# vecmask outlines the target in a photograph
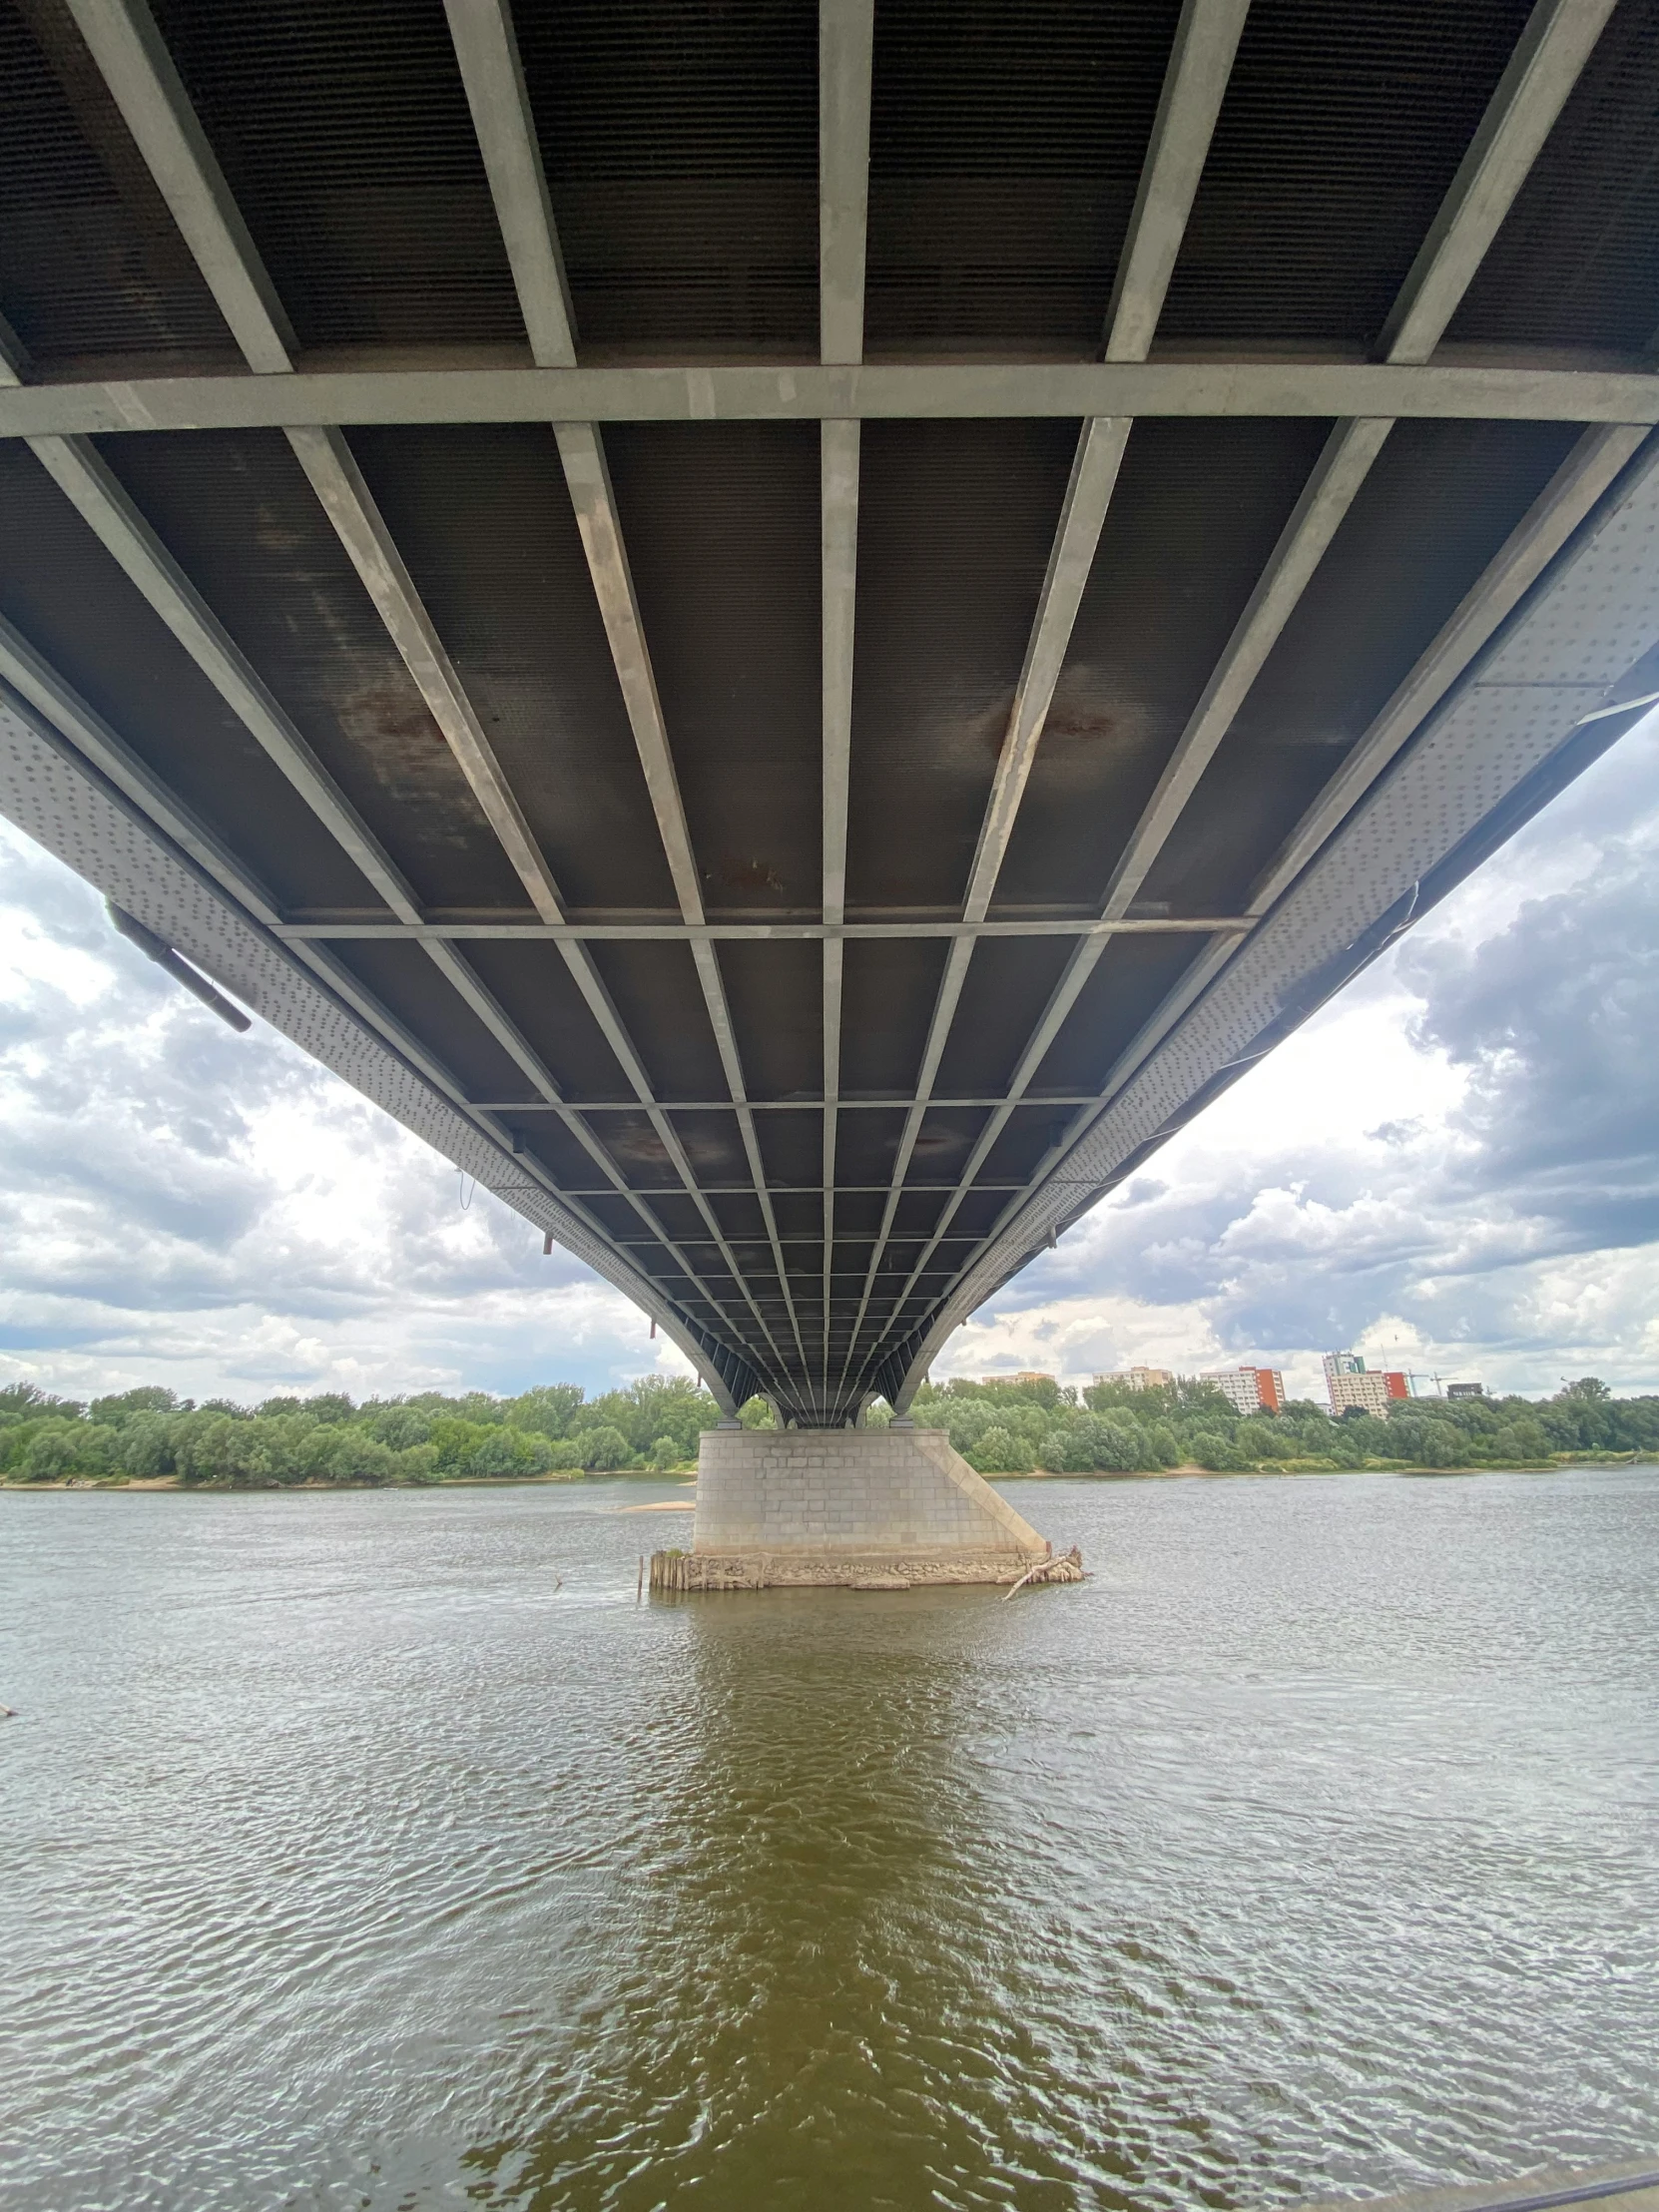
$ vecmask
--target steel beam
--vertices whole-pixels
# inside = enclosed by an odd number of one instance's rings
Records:
[[[1539,0],[1389,317],[1384,343],[1391,359],[1425,359],[1447,324],[1585,61],[1614,0]],[[1107,883],[1100,919],[1120,919],[1139,891],[1340,527],[1393,425],[1389,419],[1367,417],[1340,422],[1333,432]],[[1068,1019],[1105,948],[1105,939],[1083,939],[1076,945],[1009,1079],[1009,1102],[992,1113],[968,1158],[956,1196],[943,1209],[934,1233],[942,1233]]]
[[[862,360],[873,22],[873,0],[820,0],[820,106],[819,157],[821,360],[833,364],[855,364]]]
[[[452,35],[532,350],[539,368],[572,369],[576,360],[574,324],[551,204],[506,0],[446,0]],[[704,921],[700,880],[600,435],[591,420],[556,416],[552,424],[596,596],[684,922]],[[746,1088],[731,1015],[714,946],[701,939],[692,948],[705,1005],[731,1091],[799,1355],[805,1361],[754,1123],[745,1108]],[[777,1357],[783,1357],[736,1267],[733,1272]],[[722,1238],[712,1210],[704,1206],[709,1226]]]
[[[575,367],[574,317],[542,162],[539,155],[510,9],[496,0],[444,0],[449,27],[534,359],[551,367]]]
[[[821,1112],[830,1101],[816,1097],[794,1097],[782,1099],[753,1099],[745,1102],[751,1112]],[[891,1112],[905,1109],[915,1103],[909,1096],[873,1097],[866,1096],[841,1097],[836,1103],[846,1112]],[[663,1099],[660,1103],[666,1113],[737,1112],[734,1102],[728,1097],[702,1100]],[[937,1109],[987,1109],[1006,1103],[1003,1095],[969,1097],[932,1097],[927,1103]],[[636,1100],[572,1101],[569,1109],[583,1114],[636,1113],[641,1110]],[[1034,1107],[1081,1106],[1095,1103],[1096,1093],[1041,1094],[1032,1094],[1026,1102]],[[475,1102],[482,1111],[537,1111],[534,1101]]]
[[[4,316],[0,314],[0,388],[14,388],[21,385],[29,366],[29,355],[16,332]]]
[[[1074,919],[947,921],[687,923],[682,921],[637,923],[486,921],[424,921],[406,924],[356,920],[284,922],[282,933],[296,940],[438,939],[457,942],[482,940],[559,942],[859,941],[1241,933],[1254,926],[1251,916],[1132,916],[1104,920],[1092,916]],[[1606,433],[1619,439],[1630,433]]]
[[[1178,27],[1105,321],[1104,350],[1108,361],[1141,361],[1147,357],[1177,259],[1247,15],[1249,0],[1186,0]]]
[[[822,1054],[825,1103],[822,1139],[824,1185],[823,1264],[827,1278],[833,1250],[835,1210],[834,1194],[844,966],[844,902],[853,667],[860,426],[855,422],[825,422],[821,427],[822,651],[823,732],[822,743]],[[827,1383],[830,1353],[827,1325],[821,1346]]]
[[[1389,363],[1425,363],[1441,338],[1613,11],[1615,0],[1538,0],[1380,337],[1379,352]]]
[[[1250,0],[1185,0],[1108,310],[1104,343],[1109,362],[1142,362],[1149,351],[1233,63]],[[962,905],[964,924],[984,922],[1008,847],[1133,424],[1131,416],[1093,416],[1082,427]],[[918,1097],[898,1147],[890,1192],[863,1296],[866,1305],[889,1238],[933,1077],[958,1009],[972,954],[972,941],[952,943],[931,1015],[917,1082]],[[853,1331],[853,1349],[864,1317],[862,1304]]]
[[[291,335],[274,289],[144,0],[80,0],[76,19],[138,145],[253,370],[280,376],[291,369]],[[557,887],[343,437],[335,430],[289,429],[289,442],[541,919],[557,924],[564,918]],[[585,999],[649,1110],[654,1110],[649,1081],[586,950],[567,940],[560,946]],[[427,940],[429,954],[506,1051],[519,1058],[514,1030],[471,970],[441,941]],[[75,451],[54,441],[30,441],[72,497],[86,470],[74,468]],[[657,1131],[719,1242],[722,1234],[673,1131],[663,1121]],[[471,20],[471,50],[487,72],[491,65],[487,25]],[[374,881],[383,896],[399,891],[409,903],[403,918],[418,918],[401,878]],[[304,793],[318,812],[327,800],[316,771]],[[293,777],[295,731],[275,758]],[[517,71],[510,24],[502,20],[509,74]],[[531,302],[542,326],[557,318],[547,299]],[[567,317],[562,366],[572,360]],[[157,573],[159,542],[151,546],[150,570]],[[368,834],[359,823],[354,830],[360,848]],[[488,10],[462,10],[472,20]]]
[[[69,12],[250,367],[261,374],[289,371],[294,335],[157,27],[143,0],[67,0]]]
[[[1185,357],[1144,362],[912,360],[835,367],[813,362],[687,363],[559,368],[456,364],[447,352],[432,367],[329,367],[301,356],[291,376],[217,372],[156,377],[140,357],[129,372],[0,389],[0,437],[95,435],[170,430],[584,421],[782,421],[1091,417],[1543,420],[1651,425],[1659,421],[1659,375],[1632,360],[1621,364],[1593,354],[1575,366],[1559,349],[1530,358],[1524,348],[1444,350],[1426,365],[1297,357],[1281,359],[1194,347]]]
[[[794,1185],[774,1183],[771,1187],[776,1195],[820,1196],[823,1185]],[[752,1196],[748,1183],[737,1185],[704,1185],[706,1191],[715,1196]],[[884,1182],[876,1185],[841,1184],[842,1194],[861,1195],[883,1195],[888,1187]],[[978,1189],[1000,1193],[1027,1192],[1029,1185],[1004,1182],[981,1183]],[[641,1195],[680,1195],[677,1186],[640,1186]],[[913,1191],[941,1192],[953,1187],[946,1184],[913,1182],[909,1187]],[[572,1186],[567,1194],[573,1197],[611,1196],[610,1190],[591,1190]]]
[[[560,923],[565,915],[552,873],[366,483],[340,431],[301,429],[288,432],[288,441],[408,671],[537,913],[548,923]]]
[[[332,780],[297,729],[95,449],[82,439],[31,439],[32,451],[144,599],[393,914],[403,923],[417,924],[422,917],[414,894],[398,867]]]
[[[825,1316],[821,1350],[823,1388],[828,1395],[830,1351],[829,1292],[835,1237],[835,1173],[844,961],[843,940],[829,933],[843,923],[852,700],[860,432],[856,420],[834,419],[821,424],[822,650],[822,915],[826,931],[822,958],[823,1156],[824,1200],[822,1263]],[[829,365],[855,365],[862,360],[874,0],[820,0],[820,358]]]
[[[1157,1047],[1181,1056],[1175,1082],[1185,1095],[1249,1064],[1260,1038],[1297,991],[1296,945],[1312,920],[1354,951],[1400,900],[1415,900],[1415,883],[1518,782],[1586,721],[1642,711],[1646,699],[1603,707],[1610,674],[1632,655],[1631,637],[1659,631],[1659,605],[1650,568],[1628,561],[1629,529],[1648,530],[1659,510],[1659,462],[1648,453],[1628,472],[1609,506],[1559,565],[1540,578],[1538,594],[1503,638],[1498,627],[1595,497],[1597,475],[1618,473],[1617,453],[1580,452],[1570,458],[1540,501],[1401,687],[1401,694],[1442,683],[1443,695],[1409,751],[1366,806],[1356,807],[1283,896],[1251,949],[1205,991],[1201,1004],[1165,1007],[1121,1059],[1104,1112],[1090,1113],[1040,1180],[1018,1193],[936,1314],[909,1365],[910,1388],[938,1341],[1046,1231],[1065,1223],[1158,1128]],[[1547,664],[1564,656],[1562,677],[1550,683]],[[1482,644],[1490,648],[1479,666],[1469,665]],[[1176,1025],[1190,1009],[1197,1027]],[[1373,730],[1386,732],[1386,708]]]
[[[180,801],[54,669],[8,626],[0,650],[0,672],[15,691],[18,718],[32,726],[82,778],[104,777],[87,785],[92,813],[120,806],[147,845],[146,866],[165,875],[192,867],[221,895],[231,931],[258,926],[270,906],[269,893],[197,826]],[[388,1053],[399,1071],[427,1088],[434,1099],[536,1187],[539,1202],[526,1208],[499,1178],[491,1187],[541,1227],[552,1226],[563,1242],[656,1317],[707,1380],[711,1375],[707,1354],[688,1334],[686,1322],[654,1279],[641,1273],[609,1231],[580,1203],[584,1197],[610,1194],[561,1191],[538,1163],[513,1154],[511,1135],[496,1125],[487,1109],[470,1104],[458,1079],[320,948],[303,945],[282,950],[268,930],[258,931],[273,955],[297,964],[305,982],[321,993],[321,1007],[335,1009]],[[284,1025],[269,994],[256,989],[222,944],[211,943],[176,922],[171,934],[185,944],[191,958],[220,977],[278,1027]],[[405,1122],[410,1116],[391,1094],[358,1084]],[[299,1041],[331,1065],[310,1026]],[[134,897],[132,886],[111,881],[99,887]],[[50,836],[46,824],[25,821],[32,834]],[[595,1246],[614,1255],[615,1268],[599,1259]],[[719,1397],[724,1389],[717,1377],[710,1382]]]

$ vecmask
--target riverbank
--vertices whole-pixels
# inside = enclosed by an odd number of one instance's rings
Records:
[[[666,1469],[554,1470],[543,1474],[505,1477],[471,1476],[440,1477],[420,1482],[325,1481],[313,1479],[291,1482],[189,1482],[176,1475],[152,1477],[76,1476],[0,1483],[0,1491],[107,1491],[223,1495],[245,1492],[324,1494],[343,1491],[501,1489],[618,1481],[674,1482],[695,1485],[695,1468]]]
[[[1563,1454],[1544,1459],[1429,1466],[1374,1458],[1352,1467],[1324,1459],[1261,1463],[1237,1468],[1216,1469],[1189,1462],[1159,1469],[1066,1471],[1043,1469],[988,1472],[986,1478],[996,1483],[1037,1481],[1118,1483],[1200,1478],[1214,1482],[1246,1478],[1386,1474],[1408,1477],[1450,1477],[1503,1473],[1554,1473],[1659,1463],[1653,1452]],[[627,1481],[672,1482],[695,1488],[696,1468],[673,1469],[557,1470],[533,1476],[454,1476],[414,1483],[382,1482],[188,1482],[179,1477],[73,1476],[0,1485],[13,1491],[156,1492],[202,1495],[286,1492],[317,1494],[399,1489],[495,1490]]]
[[[1430,1467],[1403,1460],[1370,1458],[1352,1467],[1327,1458],[1260,1462],[1243,1467],[1216,1469],[1192,1461],[1154,1470],[1104,1471],[1078,1474],[1041,1469],[990,1475],[997,1482],[1020,1480],[1095,1480],[1132,1481],[1198,1477],[1220,1480],[1242,1477],[1365,1474],[1393,1474],[1413,1476],[1454,1476],[1491,1473],[1550,1473],[1593,1468],[1654,1464],[1659,1456],[1649,1451],[1562,1454],[1536,1459],[1513,1458]]]

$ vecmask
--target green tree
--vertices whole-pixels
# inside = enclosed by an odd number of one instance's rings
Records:
[[[1184,1455],[1174,1429],[1168,1422],[1155,1422],[1146,1433],[1153,1464],[1159,1467],[1172,1467],[1182,1463]]]
[[[119,1460],[123,1473],[141,1479],[174,1474],[176,1470],[173,1439],[176,1416],[158,1411],[136,1413],[123,1424],[120,1433]]]
[[[1188,1436],[1188,1451],[1195,1464],[1212,1471],[1240,1471],[1247,1463],[1231,1438],[1219,1429],[1198,1427]]]
[[[372,1408],[365,1407],[359,1417],[372,1435],[396,1452],[426,1444],[431,1437],[433,1422],[430,1413],[395,1400]]]
[[[582,1464],[589,1470],[605,1471],[629,1467],[634,1455],[626,1437],[614,1426],[605,1425],[581,1431],[574,1440],[582,1454]]]
[[[351,1398],[345,1393],[324,1392],[314,1395],[302,1401],[301,1409],[312,1421],[328,1423],[349,1421],[352,1417],[354,1410]]]
[[[173,1390],[159,1386],[140,1386],[124,1392],[94,1399],[89,1408],[89,1417],[92,1422],[123,1428],[136,1415],[166,1414],[176,1409],[179,1400]]]
[[[429,1440],[436,1450],[438,1466],[445,1475],[458,1475],[464,1473],[472,1455],[483,1441],[487,1431],[483,1425],[449,1414],[441,1413],[432,1420]]]
[[[550,1438],[564,1437],[570,1432],[574,1418],[583,1404],[584,1392],[578,1384],[553,1384],[535,1387],[506,1402],[506,1419],[511,1425],[538,1432]]]
[[[1415,1465],[1426,1467],[1448,1467],[1463,1463],[1467,1447],[1448,1423],[1430,1418],[1396,1415],[1389,1418],[1394,1454]]]
[[[21,1460],[21,1478],[28,1482],[60,1480],[73,1475],[95,1476],[107,1473],[112,1465],[115,1429],[53,1414],[36,1425]]]
[[[983,1432],[969,1460],[981,1474],[1030,1472],[1035,1464],[1035,1454],[1006,1427],[997,1424]]]
[[[1509,1421],[1499,1428],[1492,1440],[1493,1449],[1499,1457],[1520,1461],[1532,1461],[1544,1458],[1550,1453],[1550,1442],[1541,1425],[1535,1418],[1522,1417]]]
[[[1078,1472],[1134,1472],[1158,1464],[1151,1444],[1142,1428],[1126,1412],[1077,1413],[1058,1433],[1056,1446],[1047,1463],[1055,1471]]]

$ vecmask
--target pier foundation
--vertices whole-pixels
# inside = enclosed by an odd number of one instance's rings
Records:
[[[1076,1557],[1054,1558],[1051,1545],[952,1448],[945,1431],[896,1425],[885,1429],[752,1430],[733,1426],[705,1431],[701,1443],[694,1543],[690,1553],[659,1554],[652,1562],[652,1588],[682,1590],[749,1589],[783,1586],[839,1586],[900,1589],[923,1583],[996,1583],[1082,1579]]]

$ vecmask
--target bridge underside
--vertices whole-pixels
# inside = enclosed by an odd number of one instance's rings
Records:
[[[1659,327],[1659,10],[1651,0],[1109,0],[996,7],[923,0],[25,0],[0,4],[0,807],[160,935],[634,1297],[695,1360],[729,1410],[759,1389],[804,1426],[843,1423],[876,1391],[903,1407],[945,1334],[1612,741],[1659,687],[1659,498],[1650,343]]]

